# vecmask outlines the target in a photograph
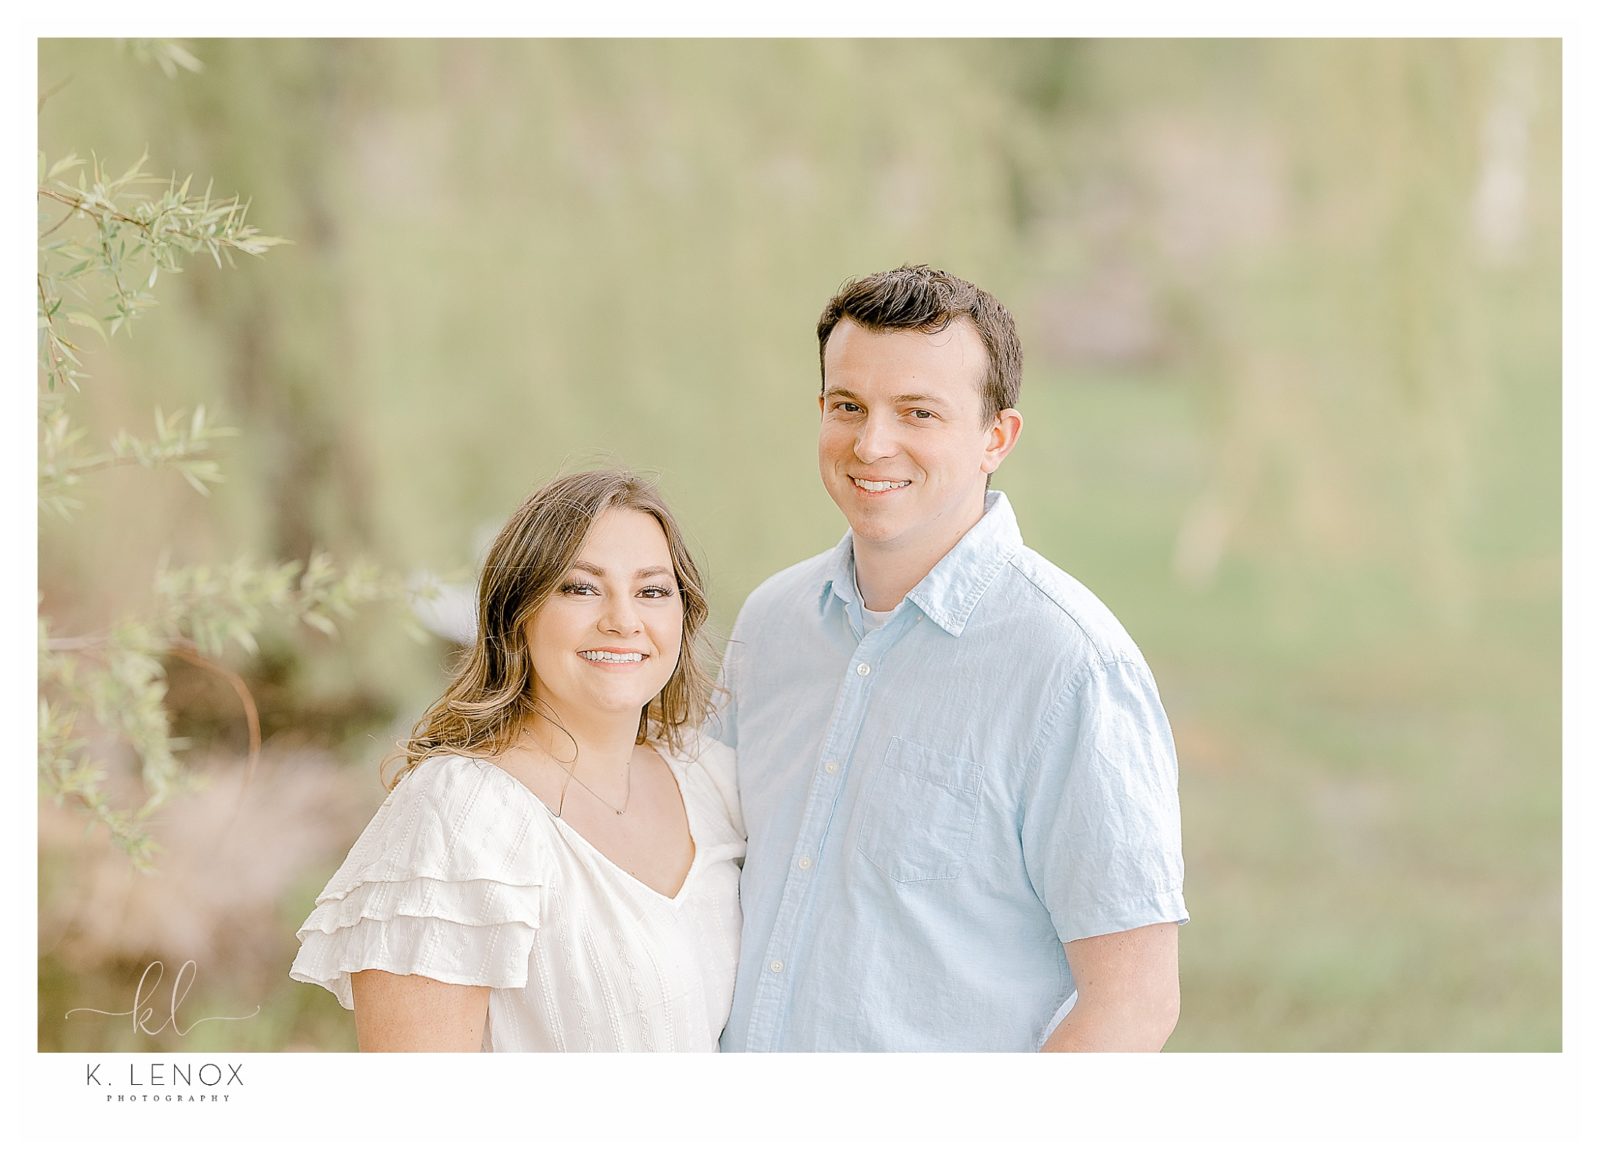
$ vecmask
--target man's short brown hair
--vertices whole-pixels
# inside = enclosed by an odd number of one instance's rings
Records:
[[[825,351],[829,337],[839,321],[847,318],[869,331],[915,330],[931,334],[944,330],[955,318],[966,317],[972,322],[987,352],[988,365],[981,387],[985,405],[985,423],[1002,410],[1015,407],[1020,394],[1023,356],[1012,315],[996,298],[971,283],[926,265],[908,265],[848,281],[828,302],[817,324],[819,356],[825,392]]]

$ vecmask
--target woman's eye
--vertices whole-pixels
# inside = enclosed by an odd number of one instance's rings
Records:
[[[660,586],[649,586],[641,591],[642,596],[653,598],[671,598],[674,594],[674,590]]]
[[[561,586],[560,592],[564,594],[577,595],[592,595],[598,592],[595,586],[588,582],[582,581],[568,581]]]

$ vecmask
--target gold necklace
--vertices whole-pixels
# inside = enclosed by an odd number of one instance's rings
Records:
[[[631,800],[631,781],[632,751],[625,769],[625,792],[622,807],[615,807],[575,774],[576,756],[570,765],[558,762],[566,771],[568,777],[558,801],[557,818],[562,818],[564,811],[564,805],[567,788],[571,782],[576,782],[603,805],[612,810],[615,815],[620,816],[624,814]]]

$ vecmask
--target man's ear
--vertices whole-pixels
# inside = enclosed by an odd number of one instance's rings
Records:
[[[988,439],[981,470],[991,475],[1015,447],[1023,427],[1023,417],[1018,410],[1010,408],[998,411],[989,426]]]

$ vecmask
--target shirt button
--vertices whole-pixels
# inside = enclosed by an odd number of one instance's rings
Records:
[[[871,671],[871,666],[864,662],[859,664],[856,669],[857,674],[861,676],[867,676]]]
[[[812,861],[808,856],[803,856],[799,858],[797,865],[802,870],[807,870],[812,866]]]
[[[780,960],[774,960],[770,965],[770,970],[775,973],[780,973],[783,969],[783,962]]]
[[[829,774],[836,774],[838,771],[838,762],[830,760],[825,765],[824,770]]]

